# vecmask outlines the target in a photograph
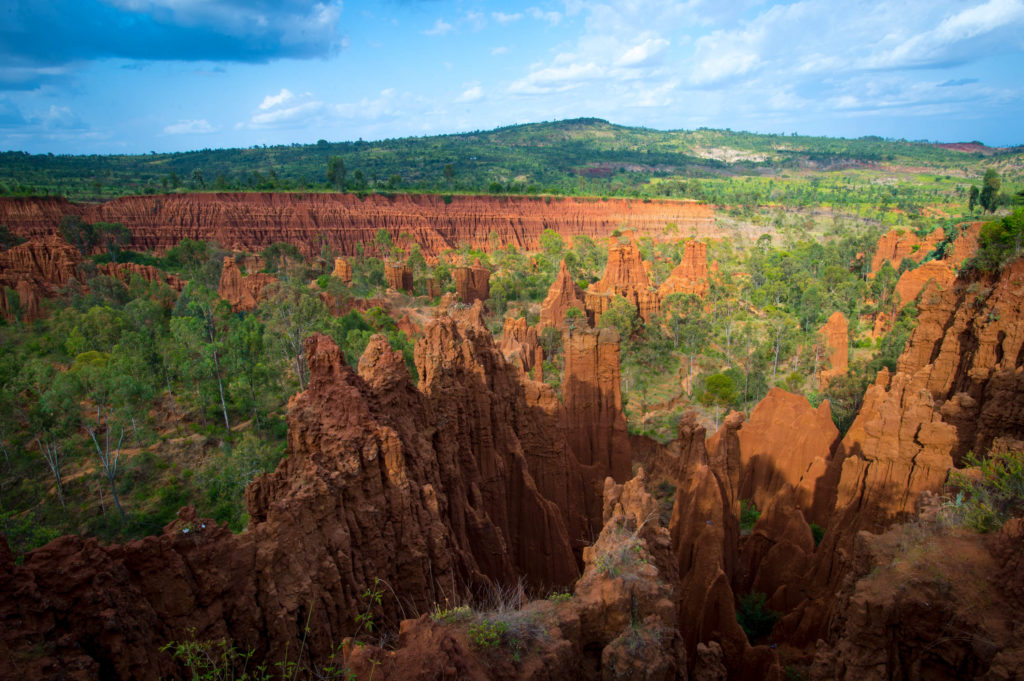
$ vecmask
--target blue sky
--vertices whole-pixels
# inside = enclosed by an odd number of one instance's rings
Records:
[[[853,136],[868,135],[1009,145],[1024,142],[1024,0],[952,0],[756,2],[723,0],[584,2],[580,0],[511,2],[459,0],[280,0],[4,0],[0,5],[0,149],[61,153],[126,153],[395,137],[488,129],[502,125],[587,116],[661,129],[726,128],[766,132]]]

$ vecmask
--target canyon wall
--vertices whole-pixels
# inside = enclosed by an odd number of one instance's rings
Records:
[[[63,215],[77,215],[89,222],[120,222],[133,233],[133,249],[164,251],[184,238],[218,241],[223,247],[238,251],[258,252],[275,241],[295,244],[307,257],[319,254],[320,236],[341,255],[355,255],[358,243],[370,248],[377,230],[386,229],[397,242],[399,235],[407,231],[429,257],[464,243],[480,249],[490,249],[489,233],[495,232],[501,245],[511,244],[521,249],[537,250],[542,232],[550,228],[565,237],[584,235],[599,239],[624,226],[642,235],[662,236],[665,224],[672,222],[700,237],[719,235],[712,207],[694,202],[580,198],[407,195],[302,194],[296,193],[224,193],[216,194],[184,194],[126,197],[97,204],[72,203],[58,198],[0,199],[0,222],[22,237],[39,237],[55,233]]]

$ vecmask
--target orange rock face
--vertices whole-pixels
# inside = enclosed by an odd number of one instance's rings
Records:
[[[709,289],[707,255],[707,245],[701,241],[692,240],[685,243],[683,256],[680,263],[658,289],[659,294],[662,298],[674,293],[692,294],[704,297]]]
[[[24,321],[29,322],[39,318],[41,300],[52,295],[61,287],[78,276],[77,267],[80,257],[79,252],[57,236],[34,238],[0,253],[0,314],[10,319],[4,288],[9,288],[17,292]]]
[[[387,262],[385,265],[385,276],[388,287],[400,291],[413,292],[413,272],[407,265],[400,263]]]
[[[540,349],[536,327],[528,326],[526,317],[519,318],[506,318],[502,333],[501,350],[506,360],[516,365],[525,372],[533,368]]]
[[[832,421],[828,401],[823,402],[817,409],[812,408],[807,398],[773,387],[766,397],[758,403],[738,433],[742,470],[739,496],[743,499],[751,499],[759,509],[764,510],[775,495],[788,484],[795,490],[794,499],[795,507],[803,510],[810,521],[822,523],[826,520],[831,496],[826,478],[827,464],[840,433]]]
[[[471,304],[477,301],[486,301],[489,297],[489,281],[490,271],[480,265],[479,260],[471,267],[457,267],[452,269],[452,275],[455,282],[456,295],[461,302]]]
[[[900,277],[895,288],[895,292],[899,297],[899,310],[909,303],[914,301],[927,283],[934,280],[940,290],[944,290],[950,286],[955,278],[954,274],[949,265],[944,261],[933,260],[926,263],[912,270],[905,271]]]
[[[829,369],[821,373],[821,380],[825,385],[832,378],[845,375],[848,370],[849,336],[848,331],[848,323],[844,315],[836,310],[819,330],[819,334],[826,349],[827,358]]]
[[[221,193],[124,197],[99,204],[78,204],[59,199],[0,199],[0,221],[16,234],[27,237],[54,234],[63,215],[75,214],[90,222],[120,222],[132,232],[134,250],[165,250],[185,238],[216,241],[234,251],[259,252],[274,242],[292,243],[308,258],[316,255],[319,234],[341,255],[355,256],[357,244],[371,244],[378,229],[386,229],[396,241],[403,232],[409,232],[428,258],[464,243],[480,249],[490,249],[489,233],[497,233],[500,245],[511,244],[522,250],[538,250],[540,234],[549,227],[566,238],[579,234],[601,239],[623,224],[641,234],[660,235],[669,221],[702,237],[720,235],[711,206],[685,201],[643,201],[623,199],[529,198],[455,195],[448,201],[436,195],[414,195],[292,194]]]
[[[602,279],[589,287],[585,300],[588,315],[597,324],[601,315],[610,305],[610,295],[623,296],[635,306],[645,321],[649,321],[660,309],[660,299],[656,291],[652,289],[647,271],[637,246],[631,239],[625,244],[620,244],[616,237],[609,240],[609,253],[607,265]]]
[[[218,291],[219,296],[230,303],[234,311],[251,311],[255,309],[263,298],[264,288],[270,284],[278,282],[276,278],[268,274],[260,273],[243,276],[233,257],[227,256],[224,260]]]
[[[876,273],[885,262],[889,262],[894,269],[898,269],[903,259],[908,258],[920,263],[945,237],[944,231],[940,228],[936,228],[932,232],[922,239],[912,232],[906,232],[902,230],[892,230],[881,237],[879,241],[871,263],[871,274]]]
[[[352,279],[352,268],[350,262],[345,257],[337,257],[335,260],[335,266],[332,275],[340,279],[347,284],[351,283]]]
[[[562,330],[566,311],[574,306],[582,312],[586,310],[583,292],[573,280],[564,260],[560,264],[559,272],[551,286],[541,306],[540,319],[540,326],[552,326]]]

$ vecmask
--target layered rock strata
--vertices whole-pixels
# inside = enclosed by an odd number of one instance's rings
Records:
[[[663,298],[674,293],[690,294],[704,297],[710,289],[707,258],[707,244],[696,240],[686,241],[680,264],[673,269],[669,276],[661,285],[658,290],[659,296]]]
[[[541,305],[540,320],[540,326],[552,326],[560,330],[564,328],[565,313],[571,308],[575,307],[583,312],[587,309],[584,300],[584,293],[572,278],[563,259],[560,264],[558,273]]]
[[[221,193],[124,197],[98,204],[79,204],[60,199],[0,199],[0,222],[25,238],[55,234],[63,215],[77,215],[89,222],[120,222],[133,233],[132,249],[164,251],[184,238],[217,242],[234,251],[259,252],[276,241],[294,244],[307,258],[317,255],[322,236],[324,242],[344,257],[356,255],[358,244],[372,244],[377,231],[385,228],[396,242],[402,233],[409,233],[428,258],[464,243],[478,249],[491,249],[489,234],[496,233],[501,247],[510,244],[522,250],[539,250],[539,237],[548,228],[567,238],[578,234],[600,239],[624,224],[639,234],[661,235],[668,221],[701,237],[720,235],[711,206],[694,202],[653,200],[472,196],[400,195]]]
[[[482,266],[478,259],[472,267],[456,267],[452,269],[452,275],[455,283],[456,295],[460,301],[466,304],[472,304],[477,301],[486,301],[489,297],[489,283],[490,271]]]

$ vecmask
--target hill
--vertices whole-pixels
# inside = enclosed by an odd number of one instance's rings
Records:
[[[305,191],[343,188],[348,191],[409,191],[443,193],[499,193],[689,198],[722,204],[813,203],[845,201],[908,203],[908,207],[963,198],[970,180],[980,177],[989,166],[997,169],[1009,184],[1019,184],[1024,173],[1022,149],[992,149],[974,144],[946,145],[869,137],[855,139],[746,133],[727,130],[664,131],[621,126],[593,118],[510,126],[488,131],[376,141],[332,142],[238,149],[206,149],[181,153],[107,156],[35,155],[14,151],[0,153],[0,195],[57,195],[83,200],[172,191]],[[340,159],[332,185],[326,181],[331,158]],[[819,177],[811,192],[806,185],[810,177]]]

